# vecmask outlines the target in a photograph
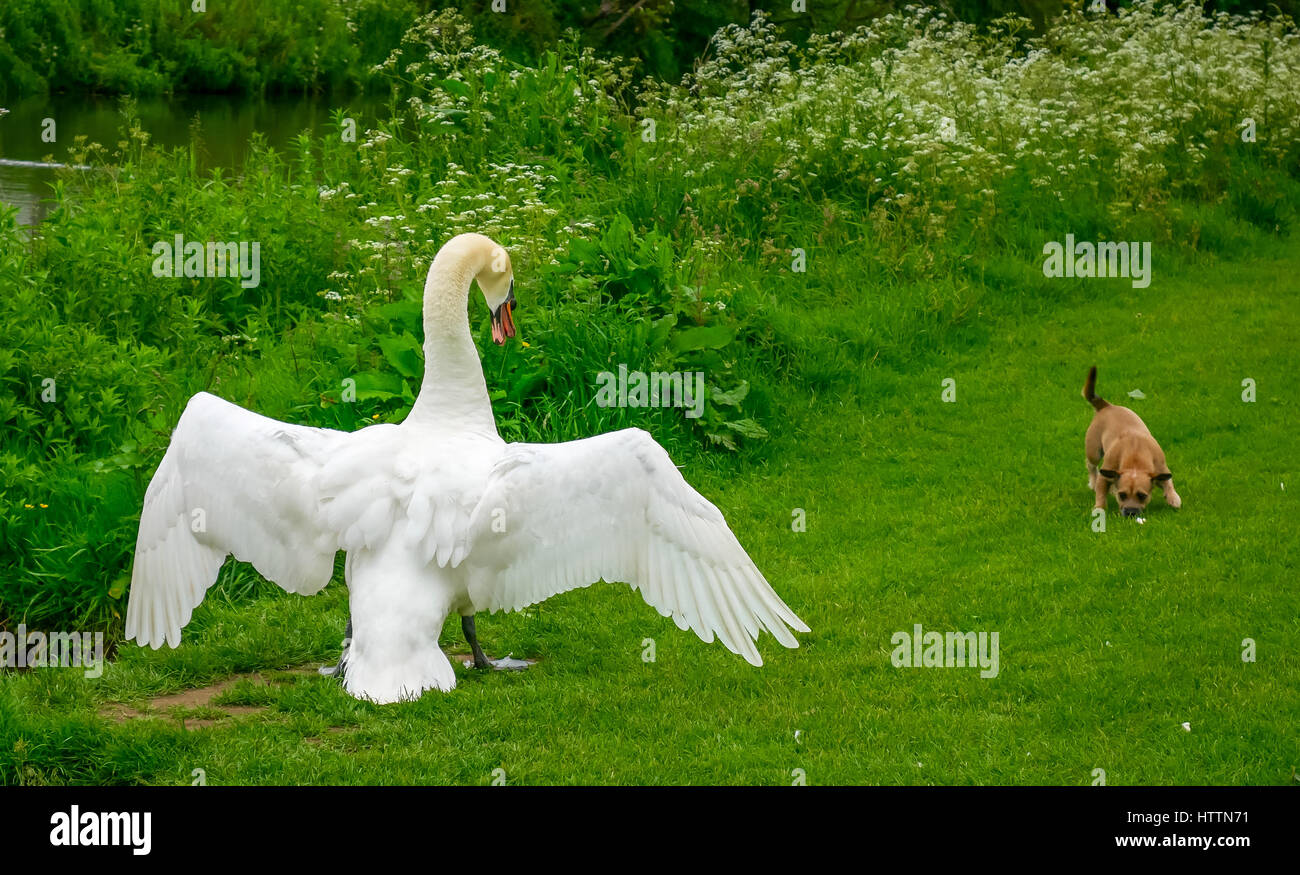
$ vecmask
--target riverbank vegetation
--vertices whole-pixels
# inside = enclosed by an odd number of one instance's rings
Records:
[[[517,279],[519,340],[496,348],[481,299],[469,306],[500,431],[507,440],[560,441],[632,425],[648,428],[724,512],[757,563],[814,632],[759,671],[666,625],[625,588],[597,586],[479,626],[489,651],[543,660],[523,675],[459,676],[474,695],[433,696],[386,710],[363,705],[311,672],[248,678],[194,706],[157,704],[159,719],[135,719],[165,692],[334,657],[346,610],[340,585],[302,601],[231,561],[175,651],[124,650],[98,685],[71,669],[9,674],[0,685],[0,783],[185,782],[201,766],[215,783],[485,782],[502,766],[512,782],[787,783],[797,767],[813,782],[1086,783],[1103,767],[1115,783],[1289,782],[1294,769],[1294,542],[1278,529],[1297,446],[1285,385],[1294,371],[1295,231],[1300,194],[1300,38],[1291,24],[1140,4],[1117,15],[1069,11],[1036,35],[1022,18],[980,28],[917,9],[796,44],[765,14],[717,32],[707,57],[679,82],[639,78],[628,61],[567,37],[531,61],[484,40],[478,19],[451,12],[418,15],[379,52],[320,5],[319,46],[358,46],[320,69],[365,65],[392,109],[386,122],[360,126],[342,97],[327,127],[276,150],[255,138],[244,166],[201,169],[202,143],[166,150],[151,143],[128,98],[113,142],[62,142],[45,220],[25,228],[0,204],[0,628],[103,629],[118,644],[142,496],[187,398],[203,389],[283,421],[351,430],[404,417],[422,374],[419,294],[432,254],[455,232],[480,230],[510,247]],[[1108,398],[1143,387],[1188,505],[1099,536],[1089,529],[1081,447],[1087,411],[1077,392],[1088,365],[1099,362]],[[955,670],[899,678],[887,661],[890,634],[920,621],[930,628],[1002,630],[1004,670],[996,685]],[[1152,243],[1152,284],[1044,277],[1043,246],[1066,238]],[[709,390],[703,413],[597,405],[600,372],[703,371]],[[259,243],[261,278],[157,276],[154,245],[183,240]],[[932,733],[934,721],[966,728],[968,745]],[[448,726],[460,745],[430,744],[428,725]],[[1242,378],[1258,379],[1259,403],[1241,403]],[[1241,660],[1241,639],[1259,640],[1259,664]],[[941,385],[955,375],[958,404],[941,403]],[[657,638],[659,662],[642,661],[644,638]]]
[[[1023,43],[1014,23],[990,34],[921,12],[888,16],[869,28],[800,48],[782,40],[765,16],[718,34],[714,58],[679,85],[633,86],[626,68],[570,41],[535,66],[519,65],[475,39],[470,22],[450,11],[422,18],[380,67],[393,96],[393,121],[350,138],[347,106],[339,105],[333,131],[302,137],[285,153],[255,146],[245,168],[198,173],[193,149],[154,149],[125,101],[119,141],[70,145],[57,186],[48,218],[33,229],[0,222],[0,423],[4,423],[1,535],[15,558],[0,594],[5,620],[119,625],[141,493],[187,397],[208,388],[277,418],[344,429],[402,418],[418,386],[421,284],[431,256],[447,237],[472,228],[510,246],[519,276],[524,344],[482,348],[502,432],[508,439],[561,440],[649,420],[672,451],[731,464],[709,449],[763,454],[764,435],[781,427],[781,397],[853,390],[867,365],[900,368],[943,345],[993,300],[1068,298],[1075,286],[1043,280],[1041,247],[1070,231],[1079,239],[1153,240],[1161,271],[1184,259],[1247,257],[1260,239],[1290,234],[1300,199],[1300,44],[1293,29],[1146,7],[1120,17],[1065,16],[1042,38]],[[598,372],[705,370],[711,389],[703,417],[594,404]],[[261,283],[154,275],[152,245],[174,239],[260,242]],[[477,303],[471,314],[486,338],[486,314]],[[355,380],[356,400],[344,402],[345,380]]]
[[[763,11],[786,39],[802,44],[811,34],[852,30],[906,4],[895,0],[819,0],[797,9],[794,3],[765,4],[754,0],[546,0],[540,2],[504,0],[166,0],[8,0],[0,6],[0,100],[48,92],[154,95],[191,92],[278,93],[327,93],[385,89],[388,81],[373,68],[391,52],[420,15],[453,8],[474,21],[478,38],[513,61],[535,64],[559,42],[572,38],[610,58],[619,57],[631,63],[638,74],[675,82],[708,52],[709,40],[720,27],[748,22],[754,12]],[[1079,0],[951,0],[940,7],[960,20],[985,25],[1005,15],[1023,15],[1026,28],[1041,34],[1051,19],[1063,11],[1096,4]],[[1300,0],[1212,0],[1201,5],[1211,12],[1298,17]]]

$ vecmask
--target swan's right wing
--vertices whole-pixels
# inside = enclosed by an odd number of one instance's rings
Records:
[[[341,447],[347,433],[286,424],[251,412],[204,392],[190,399],[147,491],[139,528],[126,623],[126,637],[156,649],[165,641],[173,647],[179,643],[181,630],[212,584],[228,554],[251,563],[261,574],[292,593],[313,594],[330,581],[339,537],[324,523],[317,483],[322,465]]]
[[[515,610],[600,579],[630,583],[663,617],[671,616],[681,629],[692,628],[705,643],[717,636],[728,649],[758,666],[763,663],[754,643],[763,627],[787,648],[799,646],[790,630],[808,632],[808,628],[775,593],[730,530],[718,509],[689,485],[657,442],[640,428],[559,444],[511,444],[505,448],[470,519],[468,540],[451,561],[467,568],[471,600],[478,610]]]

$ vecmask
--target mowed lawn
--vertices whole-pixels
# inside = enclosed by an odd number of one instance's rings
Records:
[[[199,768],[208,784],[552,784],[1091,784],[1101,768],[1108,784],[1289,784],[1300,765],[1300,590],[1297,586],[1297,336],[1300,323],[1300,253],[1277,250],[1249,263],[1205,265],[1162,276],[1142,291],[1121,280],[1079,280],[1057,303],[1037,303],[1032,294],[973,313],[946,353],[919,361],[905,373],[866,362],[854,384],[815,398],[789,390],[762,461],[686,465],[684,475],[717,505],[778,592],[813,629],[794,652],[763,638],[761,670],[661,618],[625,585],[601,584],[565,595],[523,614],[479,617],[479,634],[489,654],[539,659],[526,673],[459,671],[457,690],[381,708],[353,701],[332,681],[298,670],[336,657],[347,604],[342,579],[306,600],[260,583],[255,600],[227,600],[219,587],[197,612],[178,650],[150,652],[126,644],[99,681],[70,670],[28,672],[0,680],[0,766],[6,781],[191,784]],[[1105,534],[1092,531],[1082,440],[1092,410],[1078,393],[1091,364],[1099,365],[1099,394],[1137,409],[1166,450],[1184,506],[1176,513],[1157,495],[1144,525],[1109,514]],[[1001,672],[988,680],[975,668],[895,668],[889,638],[918,624],[928,631],[998,632]],[[157,696],[220,682],[239,672],[261,672],[226,688],[207,705],[167,705],[148,716],[122,716]],[[443,647],[464,652],[455,618],[444,629]],[[796,508],[806,512],[806,532],[791,531]],[[1241,399],[1246,378],[1256,381],[1256,402]],[[947,378],[955,381],[956,401],[941,400]],[[1243,639],[1254,641],[1254,661],[1243,661]]]

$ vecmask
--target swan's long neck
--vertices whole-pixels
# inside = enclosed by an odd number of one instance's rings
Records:
[[[420,392],[406,421],[493,435],[497,434],[480,359],[470,331],[467,313],[468,293],[474,278],[487,262],[488,254],[479,247],[456,247],[446,246],[435,257],[426,280],[423,305],[425,372]]]

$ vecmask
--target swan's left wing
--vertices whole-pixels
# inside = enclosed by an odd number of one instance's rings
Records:
[[[252,563],[260,573],[289,592],[312,594],[324,587],[331,578],[339,537],[322,522],[317,477],[325,461],[345,447],[352,435],[277,422],[202,391],[191,398],[174,432],[168,448],[147,489],[138,532],[126,622],[126,638],[156,649],[165,642],[175,648],[195,608],[201,603],[228,555]]]
[[[757,666],[763,663],[754,643],[763,627],[787,648],[799,646],[790,630],[805,632],[809,629],[777,596],[731,532],[719,510],[685,481],[663,448],[641,429],[631,429],[562,444],[511,444],[506,447],[471,518],[466,543],[458,548],[451,562],[468,568],[470,595],[477,610],[515,610],[600,579],[630,583],[663,617],[671,616],[681,629],[693,629],[705,643],[717,636],[727,648]]]

